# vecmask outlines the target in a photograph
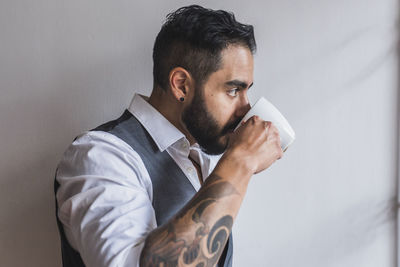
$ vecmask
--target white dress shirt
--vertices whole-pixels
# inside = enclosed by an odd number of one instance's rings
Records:
[[[101,131],[89,131],[80,135],[66,150],[58,166],[56,178],[60,185],[56,197],[59,208],[59,218],[63,225],[66,236],[71,246],[79,252],[86,266],[92,267],[133,266],[139,266],[139,258],[146,237],[150,231],[157,227],[154,210],[152,206],[152,185],[150,177],[140,156],[129,145],[119,138],[109,133]],[[183,134],[155,109],[148,103],[146,98],[137,94],[133,98],[128,110],[138,119],[153,139],[160,151],[166,150],[181,169],[196,190],[200,189],[200,184],[196,169],[188,157],[189,153],[198,158],[201,168],[202,175],[205,180],[213,170],[220,157],[205,154],[197,144],[190,146],[188,141]]]

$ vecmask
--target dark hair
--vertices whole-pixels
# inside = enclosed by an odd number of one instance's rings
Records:
[[[153,50],[153,60],[154,64],[153,69],[154,85],[160,87],[165,90],[169,87],[169,72],[176,67],[181,67],[187,70],[193,77],[197,85],[201,85],[208,77],[212,73],[218,70],[221,66],[221,54],[222,50],[233,44],[248,47],[250,51],[254,54],[256,49],[253,26],[244,24],[237,22],[233,13],[220,10],[207,9],[197,5],[190,5],[179,9],[167,15],[167,18],[156,38]]]

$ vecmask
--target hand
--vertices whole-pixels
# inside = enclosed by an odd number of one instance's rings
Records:
[[[235,160],[244,164],[253,175],[266,169],[278,159],[279,159],[283,156],[283,152],[281,148],[279,133],[276,127],[269,121],[264,121],[257,116],[253,116],[244,123],[230,136],[227,150],[223,157],[226,159]]]

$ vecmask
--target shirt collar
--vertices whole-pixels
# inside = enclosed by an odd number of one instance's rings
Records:
[[[152,106],[147,102],[148,97],[139,94],[135,94],[128,109],[139,121],[148,132],[151,136],[159,149],[162,152],[170,146],[182,138],[186,138],[182,132],[181,132],[160,113]]]

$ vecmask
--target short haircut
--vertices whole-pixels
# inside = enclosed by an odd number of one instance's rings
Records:
[[[208,78],[210,74],[221,68],[221,51],[231,45],[240,45],[246,47],[254,54],[256,49],[256,45],[253,26],[240,23],[236,20],[234,14],[226,11],[207,9],[197,5],[190,5],[179,9],[167,15],[167,18],[156,38],[153,50],[153,75],[155,87],[159,87],[165,90],[169,87],[169,74],[172,69],[177,67],[181,67],[187,70],[193,77],[197,86],[201,86]]]

